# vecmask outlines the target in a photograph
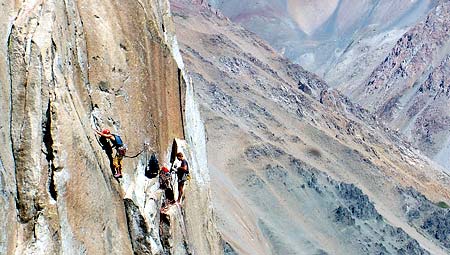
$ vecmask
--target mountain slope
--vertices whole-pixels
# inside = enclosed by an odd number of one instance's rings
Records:
[[[366,77],[370,74],[363,67],[371,66],[373,68],[379,63],[407,28],[423,17],[435,6],[437,1],[432,0],[414,1],[405,0],[391,1],[386,0],[376,1],[343,0],[327,1],[286,0],[272,1],[246,1],[245,5],[238,1],[229,1],[213,0],[210,4],[220,10],[233,21],[241,24],[267,41],[278,51],[283,53],[286,57],[324,78],[331,86],[338,87],[345,82],[362,76]]]
[[[353,99],[379,116],[382,121],[392,128],[398,130],[411,140],[413,144],[429,156],[447,168],[450,168],[450,162],[448,158],[449,148],[449,133],[447,129],[449,122],[448,108],[450,104],[448,87],[449,83],[448,76],[449,72],[450,36],[448,29],[450,25],[450,5],[448,1],[442,1],[427,17],[424,21],[418,24],[402,36],[381,64],[377,66],[369,77],[361,84],[348,91]]]
[[[323,253],[354,254],[393,253],[416,254],[446,254],[445,241],[433,238],[434,232],[424,232],[416,228],[418,222],[425,221],[427,216],[419,213],[416,223],[409,221],[404,207],[407,187],[417,190],[433,201],[450,201],[449,176],[441,169],[393,134],[385,133],[382,126],[369,126],[362,119],[371,117],[348,102],[337,91],[329,90],[324,82],[283,58],[252,33],[232,23],[206,6],[189,1],[173,0],[172,7],[181,51],[200,103],[201,112],[206,126],[208,159],[216,211],[219,218],[221,232],[227,242],[225,251],[229,254],[307,254]],[[437,213],[439,208],[426,200]]]
[[[448,42],[448,1],[339,1],[317,2],[312,6],[306,1],[280,1],[275,5],[279,11],[273,12],[270,20],[258,12],[248,11],[256,8],[269,10],[274,6],[269,3],[240,6],[230,1],[213,1],[212,5],[218,8],[235,21],[256,32],[288,57],[320,75],[332,86],[340,90],[352,100],[374,113],[389,127],[402,133],[415,146],[444,167],[450,168],[450,161],[448,155],[450,151],[447,113],[448,103],[445,94],[449,47]],[[309,31],[307,37],[300,32],[270,29],[271,21],[285,18],[295,23],[298,30],[304,28]],[[306,53],[300,59],[289,52],[300,50]],[[302,35],[294,39],[287,39],[281,35],[286,34]],[[320,25],[309,27],[308,22],[315,22],[319,20]],[[241,15],[247,18],[240,20]]]

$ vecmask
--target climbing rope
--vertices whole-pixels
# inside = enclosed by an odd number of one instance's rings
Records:
[[[147,141],[145,141],[143,145],[143,149],[135,155],[133,156],[126,156],[126,155],[123,157],[130,158],[135,158],[145,151],[145,157],[146,161],[144,162],[148,162],[148,154],[149,142]]]
[[[129,158],[135,158],[139,156],[144,150],[141,150],[141,151],[137,153],[137,154],[133,156],[129,156],[125,155],[124,157]]]

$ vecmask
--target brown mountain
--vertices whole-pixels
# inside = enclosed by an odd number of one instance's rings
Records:
[[[378,116],[382,122],[392,129],[398,131],[428,156],[446,168],[450,167],[449,153],[448,106],[446,91],[446,78],[448,70],[448,51],[449,32],[448,1],[317,1],[312,4],[308,1],[278,1],[276,5],[266,2],[256,1],[252,4],[242,5],[236,4],[232,1],[212,1],[212,5],[221,10],[234,21],[238,22],[261,36],[280,52],[284,52],[286,56],[321,76],[332,86],[338,89],[352,100]],[[304,32],[273,28],[286,26],[271,26],[279,20],[289,20],[295,28]],[[253,10],[270,9],[277,5],[277,10],[268,18]],[[286,39],[285,33],[290,36],[299,35],[294,39]]]
[[[445,172],[396,134],[384,128],[369,112],[354,104],[319,78],[282,57],[254,34],[233,23],[202,0],[190,1],[129,1],[18,1],[0,0],[0,110],[0,141],[4,147],[0,151],[0,254],[400,254],[447,254],[450,248],[449,231],[450,178]],[[155,152],[161,165],[170,166],[173,153],[183,151],[189,163],[191,178],[186,185],[186,196],[181,205],[170,204],[172,197],[177,195],[177,182],[173,180],[173,190],[161,179],[149,176],[146,172],[150,155]],[[110,160],[92,128],[108,128],[128,143],[128,155],[123,160],[123,178],[113,178]],[[339,4],[323,1],[323,15],[310,20],[295,19],[309,35],[314,33]],[[436,72],[432,80],[440,80],[440,75]],[[308,10],[315,10],[314,5],[308,4]]]
[[[450,2],[442,1],[424,20],[411,29],[401,37],[386,58],[377,66],[369,77],[361,84],[348,91],[354,100],[379,116],[381,120],[393,129],[397,130],[410,139],[415,146],[447,168],[450,168],[449,152],[449,116],[448,108],[450,104],[449,97],[449,88],[450,34],[448,30],[450,26]]]
[[[194,87],[206,129],[208,164],[211,174],[212,194],[220,231],[226,241],[225,254],[364,254],[387,253],[412,254],[446,254],[450,250],[447,239],[449,226],[445,219],[448,212],[430,201],[448,200],[450,194],[448,189],[449,175],[393,133],[384,130],[368,112],[352,104],[348,99],[331,89],[317,77],[285,59],[253,33],[237,25],[205,4],[195,4],[190,1],[174,0],[172,5],[178,38],[185,65]],[[438,226],[444,226],[441,234]]]
[[[387,0],[368,1],[350,0],[320,0],[316,1],[302,0],[279,0],[275,1],[259,0],[242,1],[230,0],[226,1],[218,0],[210,0],[211,5],[218,9],[233,21],[256,33],[276,49],[294,62],[315,73],[325,78],[330,85],[337,86],[350,80],[357,80],[362,75],[368,76],[370,72],[385,56],[396,42],[409,27],[422,18],[436,5],[437,1],[433,0],[422,0],[418,1],[402,0],[391,1]],[[371,66],[371,69],[361,68]]]

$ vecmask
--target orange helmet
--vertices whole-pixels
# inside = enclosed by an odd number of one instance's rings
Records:
[[[110,130],[108,129],[103,129],[102,132],[102,134],[110,134]]]

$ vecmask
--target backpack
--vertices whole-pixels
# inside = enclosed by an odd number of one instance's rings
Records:
[[[115,134],[114,133],[115,143],[116,147],[118,148],[124,145],[124,144],[120,136]]]
[[[149,178],[153,178],[157,176],[158,175],[159,167],[159,163],[155,153],[153,153],[150,158],[147,164],[145,171],[145,176]]]
[[[123,143],[123,141],[119,135],[115,134],[113,134],[115,139],[114,144],[115,148],[116,147],[118,155],[123,156],[125,156],[127,149],[127,145]]]

